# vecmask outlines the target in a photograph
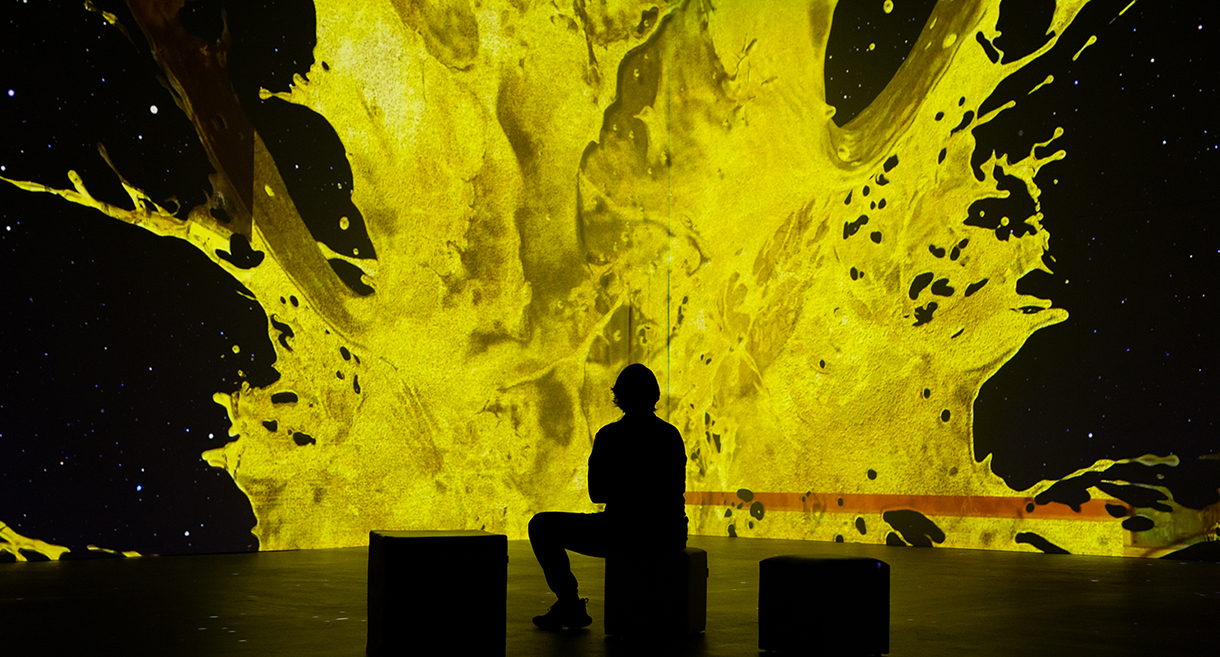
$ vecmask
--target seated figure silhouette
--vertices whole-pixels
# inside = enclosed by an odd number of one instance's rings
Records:
[[[566,550],[601,558],[615,554],[684,549],[688,535],[684,496],[687,458],[680,431],[654,414],[660,391],[655,375],[643,364],[630,364],[620,374],[613,388],[614,404],[625,413],[618,421],[608,424],[597,432],[588,463],[587,481],[591,501],[606,504],[602,513],[542,512],[533,517],[529,525],[529,538],[548,585],[559,599],[546,614],[532,619],[542,629],[584,628],[593,622],[586,610],[587,598],[581,599]]]

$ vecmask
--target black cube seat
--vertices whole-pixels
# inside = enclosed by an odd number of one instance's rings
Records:
[[[375,531],[370,532],[368,587],[368,634],[367,653],[374,656],[432,654],[429,638],[448,637],[456,653],[475,655],[505,655],[507,572],[507,536],[478,531]]]
[[[890,566],[873,558],[826,555],[822,556],[777,556],[762,560],[760,565],[758,621],[760,650],[827,655],[876,655],[889,653],[889,592]]]
[[[689,547],[682,550],[657,551],[612,555],[605,559],[605,597],[604,620],[606,633],[614,635],[678,638],[694,635],[705,630],[708,572],[706,551]]]

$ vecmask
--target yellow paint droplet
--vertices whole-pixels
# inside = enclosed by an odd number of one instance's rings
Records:
[[[339,221],[339,226],[341,230],[347,230],[350,226],[350,221],[347,216],[342,216]]]
[[[240,353],[240,349],[239,345],[234,344],[232,347],[232,351],[235,355],[236,354]]]
[[[885,13],[887,14],[891,13],[894,7],[893,0],[885,0],[883,7]]]
[[[264,185],[264,190],[266,194],[270,197],[274,197],[275,195],[272,189],[269,185]]]
[[[1089,37],[1085,44],[1073,55],[1072,60],[1076,61],[1083,51],[1088,47],[1093,44],[1097,41],[1097,37],[1094,35]]]
[[[1048,74],[1046,78],[1040,83],[1032,89],[1030,90],[1029,94],[1033,93],[1044,86],[1049,84],[1054,81],[1054,76]]]
[[[875,43],[870,43],[868,49],[869,50],[871,51],[875,49],[876,45]]]
[[[359,255],[359,249],[355,247],[353,249],[353,254],[357,256]]]
[[[956,42],[957,36],[955,33],[950,33],[944,38],[943,43],[943,48],[948,48],[952,46]]]

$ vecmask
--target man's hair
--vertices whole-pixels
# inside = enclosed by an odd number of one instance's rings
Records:
[[[645,410],[654,411],[660,396],[659,386],[655,376],[651,370],[642,364],[636,363],[629,365],[620,373],[612,390],[614,397],[614,404],[624,412]]]

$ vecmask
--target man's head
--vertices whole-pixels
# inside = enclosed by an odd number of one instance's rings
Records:
[[[653,412],[660,396],[659,385],[653,372],[644,365],[636,363],[629,365],[620,373],[613,388],[614,404],[626,413],[643,412]]]

